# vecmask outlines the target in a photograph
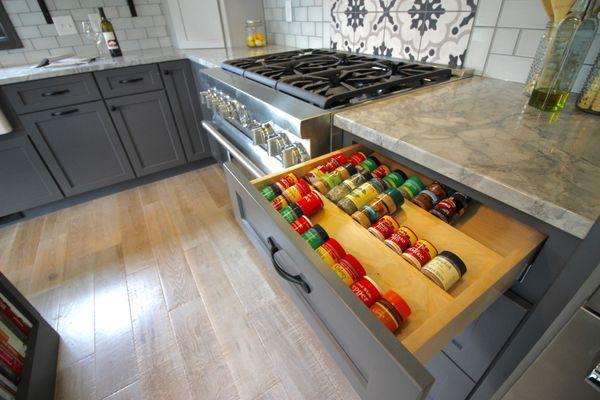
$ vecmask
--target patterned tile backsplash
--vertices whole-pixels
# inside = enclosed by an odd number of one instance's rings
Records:
[[[331,47],[344,50],[377,55],[385,55],[405,59],[459,66],[463,65],[476,10],[476,0],[332,0],[330,9],[331,25]]]
[[[86,20],[88,14],[98,14],[97,7],[103,6],[106,14],[113,24],[123,51],[163,47],[167,47],[172,45],[167,26],[167,22],[161,8],[161,0],[135,0],[138,17],[132,18],[126,0],[45,0],[52,16],[71,15],[76,23],[79,33],[75,35],[58,36],[57,32],[53,24],[47,24],[44,19],[36,0],[1,0],[25,48],[0,51],[0,67],[7,67],[19,65],[36,63],[45,57],[67,54],[88,55],[97,55],[97,48],[82,34],[81,21]]]

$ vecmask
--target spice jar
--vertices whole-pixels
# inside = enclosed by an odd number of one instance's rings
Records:
[[[438,182],[434,182],[427,186],[416,196],[412,200],[415,204],[424,209],[428,211],[435,205],[439,202],[438,201],[447,196],[445,188]]]
[[[383,179],[389,189],[394,188],[394,189],[400,187],[407,179],[407,178],[406,174],[402,171],[398,169],[396,169],[385,176]]]
[[[375,221],[385,215],[392,214],[404,203],[404,199],[400,192],[396,189],[390,189],[378,195],[377,198],[367,205],[363,206],[361,210],[352,214],[352,218],[354,219],[364,227],[367,228]]]
[[[377,284],[375,283],[373,279],[365,275],[357,281],[350,286],[350,288],[355,295],[368,307],[371,307],[375,301],[381,298],[381,290]]]
[[[375,170],[381,163],[380,162],[376,157],[370,156],[369,156],[362,162],[356,166],[357,169],[362,170],[366,170],[371,172]]]
[[[399,229],[394,232],[384,241],[386,245],[396,252],[396,253],[401,254],[407,249],[413,245],[417,242],[418,238],[413,230],[405,226],[401,226]]]
[[[286,206],[279,211],[280,215],[290,224],[303,215],[303,211],[302,210],[297,204],[293,203],[291,204]]]
[[[467,271],[466,265],[464,263],[457,255],[449,251],[442,251],[438,256],[434,258],[421,269],[422,273],[428,277],[439,286],[445,290],[449,290]]]
[[[303,215],[291,223],[292,228],[299,234],[301,235],[304,233],[313,226],[312,223],[309,218],[304,215]]]
[[[364,171],[360,171],[362,172],[356,173],[349,178],[345,180],[339,185],[333,188],[327,193],[326,197],[333,202],[337,204],[341,199],[352,191],[360,185],[373,178],[372,177],[371,173]]]
[[[288,203],[292,203],[298,201],[302,197],[308,194],[312,191],[309,185],[303,180],[299,180],[299,181],[290,187],[286,189],[282,192],[282,196],[284,196]]]
[[[247,46],[252,48],[257,47],[262,47],[266,46],[266,35],[264,23],[260,20],[246,20],[246,40]]]
[[[317,253],[330,268],[336,263],[340,261],[342,257],[346,256],[346,253],[342,246],[333,238],[329,238],[328,240],[315,250]]]
[[[325,166],[326,165],[319,165],[311,170],[306,174],[303,177],[304,180],[314,185],[314,183],[318,181],[322,176],[329,172]]]
[[[383,192],[385,188],[382,180],[378,178],[372,178],[372,179],[353,190],[339,201],[337,205],[349,215],[351,215],[370,202],[377,197],[379,193]]]
[[[309,244],[315,251],[319,247],[330,238],[327,233],[318,223],[301,235]]]
[[[366,160],[366,156],[364,153],[360,152],[357,152],[352,155],[348,157],[348,161],[354,165],[356,166],[357,165]]]
[[[406,199],[411,200],[415,196],[422,190],[426,187],[418,177],[414,176],[409,178],[401,185],[399,189],[403,195]]]
[[[344,180],[348,179],[352,175],[356,174],[357,170],[351,163],[346,163],[338,167],[332,172],[326,174],[322,176],[319,180],[314,183],[315,188],[323,194],[327,194],[330,190],[340,184]]]
[[[303,197],[295,203],[301,210],[303,214],[309,217],[315,214],[318,210],[322,209],[324,205],[323,201],[319,195],[315,192],[311,192]]]
[[[407,249],[401,256],[415,267],[420,270],[423,266],[438,254],[437,249],[431,243],[424,239],[420,239],[412,246]]]
[[[347,253],[339,262],[334,264],[331,268],[336,274],[347,286],[351,286],[355,282],[362,277],[366,275],[366,271],[359,261],[353,256]]]
[[[265,187],[261,190],[261,194],[269,201],[273,200],[278,196],[282,194],[282,192],[281,188],[277,185],[273,184]]]
[[[385,215],[378,220],[368,228],[368,231],[378,238],[379,240],[383,241],[395,231],[399,228],[399,224],[391,215]]]
[[[347,158],[342,154],[336,154],[331,157],[329,161],[324,165],[328,172],[330,172],[334,170],[338,167],[348,162]]]
[[[381,164],[383,165],[380,165],[372,171],[371,172],[373,176],[377,177],[382,179],[391,172],[388,166]]]
[[[282,192],[293,185],[298,182],[298,178],[292,173],[289,173],[274,183],[274,185],[278,186],[281,191]]]
[[[464,214],[469,198],[465,195],[459,192],[455,192],[451,196],[440,201],[430,212],[438,218],[447,223],[448,223],[457,215],[461,216]]]
[[[399,328],[401,323],[405,321],[409,317],[412,312],[408,304],[399,294],[392,290],[390,290],[381,298],[376,301],[370,308],[371,310],[384,325],[392,332],[396,332]]]
[[[279,211],[289,204],[287,200],[283,195],[280,195],[275,198],[276,199],[271,200],[271,204],[275,209],[275,210]]]

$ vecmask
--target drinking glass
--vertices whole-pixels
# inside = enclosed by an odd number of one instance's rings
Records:
[[[98,30],[94,29],[93,24],[89,21],[82,21],[81,24],[84,35],[87,41],[94,43],[97,49],[99,55],[102,56],[101,46],[103,39],[102,33]]]

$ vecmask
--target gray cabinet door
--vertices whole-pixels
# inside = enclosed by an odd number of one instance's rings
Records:
[[[229,191],[236,218],[258,250],[262,252],[282,279],[282,285],[336,360],[361,398],[368,400],[390,400],[395,399],[412,400],[423,399],[433,383],[433,377],[417,359],[379,321],[375,316],[345,285],[301,237],[290,226],[248,180],[233,162],[225,162],[224,167]]]
[[[103,102],[96,102],[82,104],[25,115],[22,120],[35,145],[61,188],[66,195],[75,195],[126,180],[134,177],[131,167]]]
[[[0,139],[0,216],[28,209],[60,199],[63,197],[56,184],[26,135],[13,136]]]
[[[106,101],[117,130],[137,175],[141,176],[153,173],[186,163],[184,153],[167,98],[163,90],[117,98]]]
[[[435,378],[435,383],[427,396],[427,400],[465,400],[476,384],[455,364],[442,352],[441,352],[427,364],[427,368]]]
[[[195,161],[210,156],[210,150],[207,144],[207,135],[201,124],[202,119],[202,113],[199,98],[191,68],[188,60],[180,60],[158,64],[163,75],[164,84],[186,155],[188,161]]]

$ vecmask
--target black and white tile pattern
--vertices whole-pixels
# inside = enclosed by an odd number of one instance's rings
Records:
[[[330,6],[331,24],[331,48],[369,54],[389,56],[404,59],[444,64],[456,67],[463,65],[474,19],[478,0],[331,0]]]

